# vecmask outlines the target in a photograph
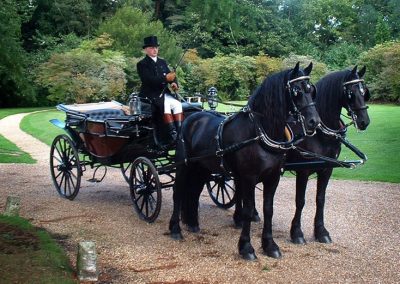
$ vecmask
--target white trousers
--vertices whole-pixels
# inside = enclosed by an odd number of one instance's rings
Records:
[[[165,94],[164,103],[164,113],[167,114],[175,114],[182,113],[182,104],[177,100],[170,95],[169,94]]]

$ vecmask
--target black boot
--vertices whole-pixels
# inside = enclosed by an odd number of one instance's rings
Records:
[[[176,142],[178,134],[177,130],[174,124],[175,123],[168,123],[167,125],[166,123],[168,135],[168,144],[172,144]]]
[[[180,134],[181,130],[182,122],[180,121],[175,121],[174,123],[177,135],[177,139],[179,139]]]
[[[174,123],[174,119],[172,114],[169,114],[165,113],[163,119],[167,130],[167,134],[169,136],[167,137],[165,142],[167,147],[171,144],[173,144],[176,142],[177,136],[177,132]]]
[[[177,137],[179,138],[181,130],[183,118],[183,113],[178,113],[173,115],[175,127],[177,133]]]

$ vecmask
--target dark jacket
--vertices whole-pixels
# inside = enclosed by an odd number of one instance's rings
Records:
[[[156,105],[160,107],[161,110],[163,110],[164,100],[164,95],[165,93],[169,94],[170,92],[167,86],[168,84],[165,75],[171,72],[165,60],[161,58],[157,57],[157,62],[154,62],[150,57],[146,55],[142,60],[137,63],[137,71],[142,83],[140,91],[140,96],[149,98],[153,100]]]

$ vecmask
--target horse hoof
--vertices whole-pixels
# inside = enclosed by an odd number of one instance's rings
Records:
[[[282,257],[282,255],[280,251],[281,250],[274,250],[270,251],[264,253],[269,257],[273,258],[278,259]]]
[[[183,235],[180,233],[170,233],[171,238],[174,240],[181,240],[183,239]]]
[[[305,237],[295,237],[297,238],[292,238],[292,242],[295,244],[299,244],[301,245],[306,244],[306,242],[304,238]]]
[[[324,235],[326,236],[322,236],[317,238],[318,242],[328,244],[332,243],[332,240],[329,235]]]
[[[245,253],[241,254],[242,258],[247,261],[254,261],[258,258],[257,257],[255,253]]]
[[[260,215],[254,215],[251,220],[253,222],[260,222],[261,220],[262,219],[258,216]]]
[[[188,231],[192,233],[198,233],[200,230],[199,226],[187,226]]]

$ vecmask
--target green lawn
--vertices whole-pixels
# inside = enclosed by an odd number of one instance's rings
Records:
[[[26,163],[30,164],[35,163],[35,160],[31,158],[29,154],[22,151],[14,144],[1,135],[0,136],[0,163]],[[10,115],[21,113],[27,113],[40,110],[49,109],[49,107],[43,107],[39,108],[14,108],[0,109],[0,119]]]
[[[46,144],[50,146],[55,137],[60,134],[65,134],[65,131],[55,126],[49,122],[52,119],[57,118],[62,121],[66,120],[65,119],[65,113],[60,111],[54,110],[47,111],[41,112],[31,114],[23,118],[20,125],[21,129],[27,133],[30,134]]]
[[[33,108],[10,108],[0,109],[0,119],[13,114],[22,113],[27,113],[41,110],[50,109],[50,107],[37,107]]]
[[[0,162],[3,163],[21,163],[34,164],[36,161],[27,153],[22,151],[14,144],[5,138],[1,135],[0,136]]]
[[[352,144],[357,146],[361,151],[367,155],[368,160],[364,165],[352,170],[348,169],[335,169],[333,177],[339,179],[348,179],[391,182],[400,183],[400,107],[389,105],[371,105],[369,109],[369,114],[371,123],[365,132],[357,133],[353,127],[349,128],[348,138]],[[339,158],[357,159],[358,158],[346,148],[342,147],[343,150]]]

